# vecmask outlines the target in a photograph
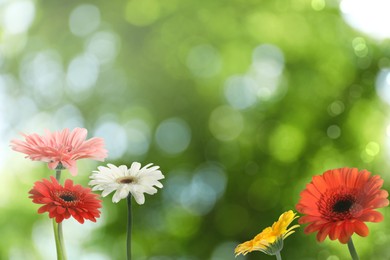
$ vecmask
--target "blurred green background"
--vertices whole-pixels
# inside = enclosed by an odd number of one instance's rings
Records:
[[[0,90],[1,176],[3,185],[0,191],[0,259],[55,259],[55,249],[51,223],[47,216],[35,213],[39,206],[32,203],[27,194],[34,182],[52,174],[44,163],[30,161],[9,148],[10,139],[21,138],[19,132],[44,134],[44,128],[52,131],[83,126],[89,130],[89,137],[98,136],[105,138],[109,156],[105,162],[130,165],[133,161],[158,164],[165,175],[164,188],[155,195],[146,197],[146,203],[141,206],[134,203],[134,259],[163,260],[234,260],[233,250],[237,244],[248,240],[275,221],[283,211],[295,208],[300,192],[313,176],[333,168],[348,166],[368,170],[384,178],[386,190],[390,187],[389,165],[390,137],[390,35],[386,11],[390,7],[385,1],[285,0],[182,1],[178,0],[80,1],[1,0],[0,5]],[[70,219],[64,222],[65,241],[69,259],[118,260],[125,258],[126,201],[114,205],[110,196],[104,199],[102,216],[97,223],[80,224]],[[282,255],[284,259],[325,260],[349,259],[347,247],[328,239],[323,243],[317,243],[314,235],[304,235],[301,227],[286,240]],[[386,221],[368,225],[371,232],[367,238],[353,237],[361,259],[390,259],[390,210],[381,209]],[[91,172],[104,163],[81,160],[79,164],[79,175],[72,179],[86,186]],[[235,259],[276,259],[258,251]],[[66,170],[62,176],[71,178]]]

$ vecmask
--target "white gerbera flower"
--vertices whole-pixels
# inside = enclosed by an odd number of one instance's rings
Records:
[[[155,187],[161,188],[164,186],[158,181],[165,177],[159,169],[159,166],[153,166],[149,164],[141,168],[141,164],[137,162],[134,162],[129,169],[124,164],[118,167],[112,164],[107,164],[108,167],[100,166],[98,167],[98,171],[93,171],[93,173],[90,177],[91,181],[87,184],[94,186],[91,190],[102,190],[102,196],[104,197],[114,191],[116,191],[112,199],[113,202],[116,203],[125,198],[131,193],[138,204],[144,204],[145,200],[144,193],[152,195],[158,192]]]

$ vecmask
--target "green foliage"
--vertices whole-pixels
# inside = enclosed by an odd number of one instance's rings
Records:
[[[89,136],[100,135],[110,140],[108,163],[131,165],[131,161],[152,162],[160,166],[166,177],[163,189],[153,196],[147,196],[145,206],[134,205],[134,259],[234,259],[233,249],[236,245],[251,238],[273,222],[283,211],[295,208],[300,192],[311,177],[328,169],[346,166],[364,168],[385,178],[385,188],[389,189],[388,164],[387,106],[375,94],[375,82],[379,69],[389,66],[389,41],[376,42],[352,29],[344,22],[336,6],[328,5],[321,10],[321,1],[292,0],[286,1],[186,1],[170,0],[90,1],[86,2],[53,0],[35,2],[35,18],[29,30],[13,36],[2,32],[2,92],[14,103],[9,105],[19,112],[4,116],[9,132],[39,132],[45,128],[54,130],[64,127],[82,126],[89,130]],[[2,170],[13,187],[6,203],[1,200],[0,227],[3,239],[0,248],[0,259],[22,259],[28,251],[29,259],[48,259],[40,250],[33,238],[33,230],[47,223],[41,223],[47,216],[35,214],[37,207],[25,199],[34,181],[46,176],[49,170],[43,167],[27,170],[28,181],[12,180],[13,173],[5,164]],[[83,241],[71,242],[73,234],[65,232],[66,247],[76,259],[100,253],[110,259],[125,259],[126,208],[123,201],[114,205],[109,195],[103,202],[104,208],[100,224],[88,228],[88,234]],[[316,243],[314,235],[305,236],[302,227],[285,241],[282,256],[286,259],[344,259],[348,257],[347,248],[337,242]],[[368,238],[355,237],[355,244],[362,259],[389,259],[389,221],[369,225],[371,232]],[[87,177],[97,164],[81,164],[83,168],[74,182],[87,185]],[[246,259],[273,259],[256,252],[248,255]],[[164,132],[161,122],[171,122],[171,128]],[[16,157],[10,163],[19,165],[23,157]],[[76,8],[88,7],[77,16]],[[386,220],[390,210],[382,208]],[[76,229],[83,230],[87,225],[78,225]],[[27,104],[20,105],[21,96]],[[28,163],[23,170],[36,163]]]

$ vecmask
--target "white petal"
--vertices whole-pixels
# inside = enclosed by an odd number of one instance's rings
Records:
[[[142,192],[133,192],[132,194],[135,200],[139,205],[143,205],[145,202],[145,197]]]
[[[128,185],[122,185],[122,188],[120,192],[120,196],[123,198],[125,198],[129,195],[130,191],[130,186]]]
[[[115,170],[119,168],[118,167],[112,164],[107,164],[107,165],[111,170]]]
[[[145,168],[147,168],[153,165],[153,163],[150,163],[146,165],[142,168],[144,169]],[[157,165],[157,167],[158,167],[158,166]]]
[[[148,194],[152,195],[156,193],[157,193],[157,189],[151,186],[144,186],[143,188],[143,192]]]
[[[142,173],[147,173],[155,171],[160,168],[158,167],[160,166],[154,166],[150,168],[147,168],[153,164],[149,164],[145,166],[139,171]]]
[[[102,184],[98,181],[96,180],[92,180],[88,182],[88,185],[92,186]]]
[[[109,169],[107,167],[103,166],[98,166],[98,171],[93,171],[96,172],[101,172],[107,170],[105,169]]]
[[[117,196],[116,192],[112,198],[112,202],[115,203],[117,203],[122,199],[118,197],[120,196]]]
[[[104,197],[105,197],[112,192],[118,188],[117,186],[111,185],[112,186],[107,186],[103,191],[101,195]]]
[[[141,164],[138,162],[133,162],[129,170],[128,171],[130,175],[137,176],[141,167]]]
[[[138,181],[139,184],[146,186],[156,186],[162,188],[162,184],[157,180],[152,178],[146,177],[147,178],[143,178]]]
[[[117,190],[116,191],[112,198],[112,202],[116,203],[120,201],[120,200],[124,198],[120,197],[120,193],[119,189]]]
[[[158,171],[154,171],[147,174],[145,176],[151,177],[152,176],[157,179],[161,179],[165,178],[161,171],[157,170]]]
[[[98,169],[99,170],[98,173],[103,174],[107,174],[109,175],[112,171],[113,169],[107,167],[101,166],[99,166]]]
[[[145,175],[140,178],[140,180],[144,181],[145,182],[155,182],[159,180],[164,179],[164,176],[162,175],[155,175],[147,174],[149,175]]]
[[[122,173],[126,175],[126,174],[128,170],[127,166],[126,165],[123,165],[119,166],[119,169],[121,172]]]
[[[92,191],[103,190],[105,189],[100,185],[96,185],[98,186],[94,186],[92,189]]]
[[[110,176],[100,174],[103,176],[99,176],[95,178],[95,180],[100,182],[103,183],[112,183],[116,182],[116,178],[115,177],[110,175]]]
[[[91,176],[91,179],[99,182],[113,182],[115,179],[112,178],[114,177],[107,175],[102,174],[99,174]]]
[[[153,187],[154,186],[161,189],[162,187],[163,189],[163,184],[159,183],[161,182],[158,182],[154,183]]]

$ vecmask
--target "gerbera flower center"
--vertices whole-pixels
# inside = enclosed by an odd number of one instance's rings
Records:
[[[136,178],[132,176],[125,176],[127,177],[122,177],[117,179],[116,182],[120,184],[132,184],[136,183]]]
[[[64,193],[66,194],[61,194],[59,197],[62,199],[67,202],[71,202],[75,200],[76,200],[76,196],[74,194],[68,193]]]
[[[57,201],[66,206],[74,205],[78,203],[80,199],[78,195],[78,194],[75,193],[70,191],[59,191],[55,193],[56,198],[57,196]]]
[[[351,217],[354,213],[354,209],[356,205],[357,201],[356,194],[357,190],[349,190],[340,188],[333,190],[329,190],[325,193],[324,193],[322,197],[318,203],[318,209],[321,214],[329,220],[332,221],[347,219]]]
[[[342,199],[338,201],[334,204],[332,210],[334,211],[332,212],[339,213],[348,212],[352,206],[354,202],[352,199],[348,198],[346,199]]]

